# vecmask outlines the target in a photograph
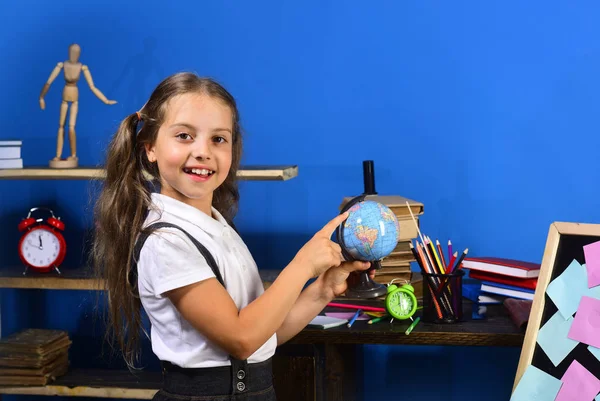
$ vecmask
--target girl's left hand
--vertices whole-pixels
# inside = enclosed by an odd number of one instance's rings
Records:
[[[344,293],[350,285],[358,280],[360,272],[369,269],[371,265],[370,262],[365,262],[359,261],[349,262],[345,261],[340,265],[327,270],[318,277],[325,292],[325,296],[332,299]],[[375,274],[375,269],[373,269],[368,273],[372,280]]]

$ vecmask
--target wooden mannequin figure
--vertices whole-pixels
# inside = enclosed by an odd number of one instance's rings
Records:
[[[91,90],[96,96],[106,104],[111,105],[118,103],[113,100],[108,100],[100,90],[95,87],[91,74],[87,66],[79,62],[81,47],[77,44],[73,44],[69,46],[69,59],[64,62],[59,62],[50,75],[41,92],[39,99],[41,109],[45,110],[45,104],[44,97],[48,91],[51,85],[64,67],[64,71],[65,85],[63,90],[57,141],[56,155],[49,163],[50,167],[55,168],[70,168],[77,167],[78,161],[76,150],[76,137],[75,128],[78,110],[78,102],[79,96],[77,84],[79,80],[82,71]],[[64,127],[70,103],[69,128],[69,140],[71,153],[69,157],[65,159],[61,158],[64,140]]]

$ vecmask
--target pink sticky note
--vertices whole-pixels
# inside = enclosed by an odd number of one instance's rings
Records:
[[[582,296],[574,319],[568,334],[568,338],[599,348],[600,348],[600,300],[586,296]]]
[[[587,400],[592,401],[600,390],[600,380],[597,378],[576,360],[574,360],[569,367],[561,379],[563,383],[559,391],[555,401],[568,401],[579,400],[583,401]]]
[[[588,288],[591,288],[600,285],[600,240],[591,244],[587,245],[583,247],[588,280]]]

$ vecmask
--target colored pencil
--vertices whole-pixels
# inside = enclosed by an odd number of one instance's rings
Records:
[[[438,314],[438,318],[442,318],[442,314],[441,309],[437,301],[438,297],[435,295],[440,285],[440,280],[438,277],[428,276],[430,280],[428,286]],[[440,299],[442,306],[447,314],[450,314],[450,304],[445,293]],[[419,248],[419,252],[422,256],[425,252],[424,246],[422,244],[418,244]],[[430,267],[427,272],[431,274],[437,273]],[[421,257],[424,259],[424,256]]]
[[[371,324],[376,323],[389,317],[388,315],[383,315],[385,316],[378,317],[370,320],[366,323]]]
[[[405,335],[409,335],[419,322],[420,321],[420,317],[417,317],[410,326],[409,326],[405,332]]]
[[[452,270],[460,269],[461,267],[461,265],[466,256],[468,252],[468,248],[464,250],[461,256],[458,260],[455,265],[455,268]]]
[[[364,311],[386,312],[386,309],[381,307],[372,307],[360,305],[351,304],[335,303],[331,302],[327,304],[327,306],[351,309],[361,309]]]
[[[452,256],[453,252],[453,248],[451,240],[448,240],[448,258],[450,259]],[[451,266],[451,265],[452,264],[448,265]]]
[[[448,266],[446,262],[445,256],[440,243],[439,240],[436,239],[436,247],[442,262],[445,270],[447,270]]]
[[[445,274],[445,270],[437,254],[437,252],[434,245],[432,241],[428,238],[427,241],[427,245],[429,248],[431,253],[437,264],[438,271],[442,273],[440,274]]]
[[[430,265],[433,270],[429,273],[439,273],[439,271],[435,271],[436,262],[432,256],[436,254],[434,250],[433,255],[429,253],[429,251],[426,245],[426,240],[425,240],[414,215],[411,210],[410,205],[408,201],[405,201],[406,204],[421,241],[424,255],[426,256]],[[439,286],[440,281],[433,278],[434,281],[437,282],[438,287],[432,292],[432,296],[435,301],[436,298],[434,293],[440,291],[442,294],[441,301],[444,307],[451,317],[454,315],[451,302],[450,301],[446,291],[447,287],[440,290]],[[431,244],[433,251],[434,249],[433,244]]]
[[[454,263],[456,260],[458,254],[459,253],[455,252],[454,253],[451,257],[450,261],[449,262],[449,273],[452,273],[453,269]]]
[[[436,262],[431,253],[430,249],[426,244],[426,242],[421,244],[421,246],[423,249],[424,254],[427,258],[429,265],[431,269],[431,273],[438,274],[440,273]]]
[[[424,267],[426,262],[422,258],[422,254],[417,252],[414,247],[411,240],[409,245],[412,252],[415,258],[423,273],[427,273],[430,271]],[[441,319],[442,317],[442,313],[440,307],[436,298],[433,293],[432,286],[435,287],[431,276],[427,276],[429,284],[427,285],[430,291],[438,317]]]
[[[361,308],[360,310],[359,308],[354,315],[348,323],[347,326],[349,329],[352,326],[358,317],[362,312]]]
[[[407,205],[409,211],[418,233],[419,237],[421,238],[421,242],[423,243],[425,242],[423,238],[422,234],[410,207],[410,205],[408,201],[406,201],[406,205]]]
[[[381,312],[375,312],[365,311],[364,314],[373,317],[371,318],[375,318],[380,317],[385,315],[387,313]]]
[[[422,273],[426,273],[429,271],[425,268],[424,264],[424,262],[421,258],[414,246],[411,240],[409,243],[409,244],[412,254],[420,268]]]

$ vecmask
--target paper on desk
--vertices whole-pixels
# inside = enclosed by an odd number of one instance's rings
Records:
[[[593,354],[600,362],[600,348],[594,347],[590,345],[588,348],[589,352]]]
[[[565,321],[560,312],[556,312],[541,328],[538,333],[537,342],[555,366],[558,366],[562,361],[579,343],[579,342],[567,337],[574,319],[571,317]]]
[[[587,274],[588,282],[588,287],[591,288],[600,285],[600,240],[591,244],[587,245],[583,247],[586,265]]]
[[[562,385],[561,381],[532,365],[529,365],[526,369],[510,399],[510,401],[529,401],[533,400],[540,401],[554,401]]]
[[[572,325],[569,331],[568,337],[572,339],[595,347],[600,348],[600,325],[600,300],[591,297],[583,296]]]
[[[574,259],[564,272],[550,283],[547,288],[546,292],[561,313],[564,319],[571,317],[577,310],[581,297],[585,295],[600,299],[600,286],[589,289],[587,283],[586,270],[586,266],[580,264]]]
[[[349,320],[353,317],[356,312],[326,312],[325,315],[329,317],[332,317],[340,319],[345,319]],[[369,320],[372,318],[371,317],[363,313],[361,313],[356,320]]]
[[[563,384],[556,398],[556,401],[592,400],[600,391],[600,380],[597,378],[576,360],[574,360],[569,367],[561,379]]]

